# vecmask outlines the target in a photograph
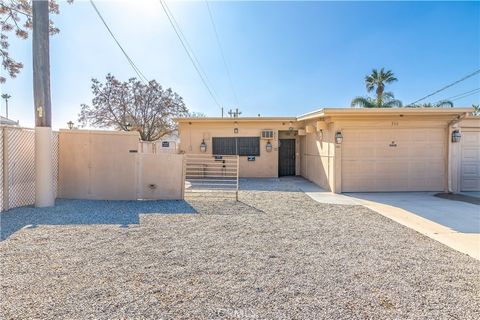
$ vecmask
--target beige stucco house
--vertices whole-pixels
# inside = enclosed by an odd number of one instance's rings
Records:
[[[201,146],[206,154],[240,154],[240,177],[274,177],[290,175],[300,175],[326,189],[335,192],[428,191],[480,191],[480,117],[468,116],[473,110],[464,108],[437,109],[426,108],[410,109],[372,109],[326,108],[296,117],[176,118],[179,125],[180,151],[186,153],[202,153]],[[453,142],[458,136],[462,135],[459,142]]]

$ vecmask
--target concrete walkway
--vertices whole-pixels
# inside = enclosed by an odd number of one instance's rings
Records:
[[[312,183],[302,179],[296,179],[295,184],[311,198],[321,203],[328,203],[350,205],[363,205],[401,224],[417,231],[458,251],[480,260],[480,206],[468,203],[443,199],[434,196],[434,193],[418,192],[390,193],[359,193],[337,194],[326,191]]]

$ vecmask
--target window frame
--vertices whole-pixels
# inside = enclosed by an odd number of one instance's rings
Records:
[[[260,156],[260,140],[261,140],[259,136],[251,136],[247,137],[212,137],[212,154],[217,155],[227,155],[250,156]]]

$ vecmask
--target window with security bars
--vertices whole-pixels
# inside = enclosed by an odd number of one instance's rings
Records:
[[[213,154],[218,155],[228,155],[251,156],[260,156],[260,137],[212,137],[212,148]]]

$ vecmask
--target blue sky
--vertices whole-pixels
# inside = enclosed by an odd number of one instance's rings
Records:
[[[211,1],[210,5],[238,97],[242,115],[297,115],[324,107],[349,107],[351,99],[358,95],[366,95],[363,79],[376,66],[393,70],[400,81],[386,88],[406,104],[424,96],[480,68],[480,2],[217,2]],[[62,31],[51,39],[51,78],[53,128],[65,127],[68,120],[76,122],[81,103],[91,103],[91,77],[102,79],[109,72],[124,81],[135,75],[88,2],[78,0],[72,5],[61,2],[61,14],[52,18]],[[203,112],[210,116],[220,116],[220,111],[205,88],[183,50],[157,0],[132,1],[96,1],[97,6],[122,45],[146,76],[180,93],[191,110]],[[219,102],[227,109],[238,106],[230,87],[205,2],[169,2],[169,6],[207,75]],[[32,86],[31,41],[11,38],[11,54],[26,66],[16,79],[8,79],[0,91],[10,93],[10,118],[20,121],[22,125],[33,126],[34,120]],[[477,75],[427,100],[434,102],[480,87],[480,76]],[[480,101],[478,94],[454,101],[456,106],[469,106]],[[0,114],[4,115],[4,102],[1,103]]]

